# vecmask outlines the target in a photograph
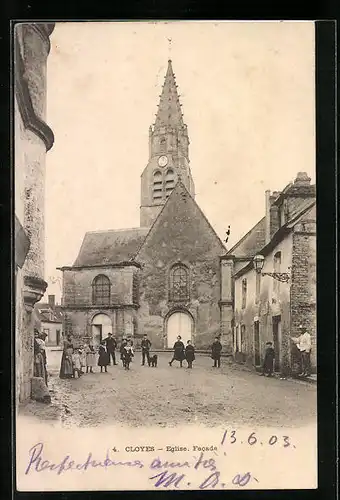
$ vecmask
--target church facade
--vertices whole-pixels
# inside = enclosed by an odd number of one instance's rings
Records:
[[[96,344],[111,331],[119,338],[132,337],[138,345],[138,339],[144,334],[148,335],[155,349],[172,348],[178,334],[184,341],[191,340],[199,350],[210,346],[215,336],[220,336],[226,352],[232,352],[232,279],[230,270],[222,258],[226,253],[226,248],[195,201],[195,190],[189,160],[189,140],[187,127],[184,122],[171,61],[169,61],[155,122],[149,129],[149,159],[141,178],[140,228],[87,232],[74,265],[60,268],[63,273],[63,303],[64,333],[80,339],[92,340]]]

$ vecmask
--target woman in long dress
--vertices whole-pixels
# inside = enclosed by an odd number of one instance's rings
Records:
[[[109,365],[110,361],[109,354],[106,349],[104,340],[102,341],[99,346],[99,352],[98,350],[99,355],[98,360],[98,367],[99,365],[102,373],[103,371],[103,367],[105,370],[106,373],[107,371],[107,366]]]
[[[73,376],[73,364],[72,359],[73,349],[73,345],[72,340],[70,335],[69,334],[64,342],[64,344],[62,357],[59,377],[62,379],[68,378],[72,378]]]
[[[170,366],[172,366],[173,361],[176,360],[180,362],[180,367],[182,367],[182,363],[185,358],[185,347],[182,341],[181,340],[181,336],[178,336],[173,348],[174,350],[173,356],[170,362],[169,363]]]
[[[35,328],[34,335],[35,333],[34,344],[34,376],[43,378],[47,386],[47,376],[45,360],[45,343],[40,337],[39,331]]]

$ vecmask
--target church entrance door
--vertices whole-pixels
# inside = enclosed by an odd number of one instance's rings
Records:
[[[92,341],[95,346],[99,346],[100,342],[108,336],[108,333],[112,333],[112,323],[110,317],[105,314],[102,313],[95,315],[92,321]]]
[[[184,312],[175,312],[168,317],[167,324],[167,347],[172,348],[177,339],[178,334],[182,337],[182,341],[186,346],[187,340],[192,340],[193,321],[190,315]]]

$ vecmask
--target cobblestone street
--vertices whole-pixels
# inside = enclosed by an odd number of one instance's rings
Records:
[[[193,369],[188,370],[184,361],[182,370],[176,363],[169,367],[170,352],[158,354],[158,367],[154,368],[141,366],[141,354],[137,352],[129,372],[123,370],[122,365],[108,367],[108,373],[99,373],[99,368],[95,366],[95,374],[84,374],[80,379],[62,380],[58,377],[61,355],[61,351],[49,351],[48,356],[48,368],[50,375],[51,405],[34,402],[29,403],[20,410],[21,415],[36,416],[46,421],[61,420],[65,426],[75,425],[79,427],[104,425],[116,423],[138,426],[156,425],[166,427],[182,424],[199,423],[209,426],[219,425],[225,423],[238,425],[279,426],[301,426],[316,422],[316,386],[304,382],[263,377],[240,366],[232,364],[223,358],[221,370],[212,368],[212,361],[209,356],[198,355]]]

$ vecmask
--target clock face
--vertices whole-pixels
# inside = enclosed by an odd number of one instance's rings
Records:
[[[163,167],[167,165],[168,161],[167,157],[163,155],[164,156],[161,156],[158,160],[158,162],[159,166]]]

